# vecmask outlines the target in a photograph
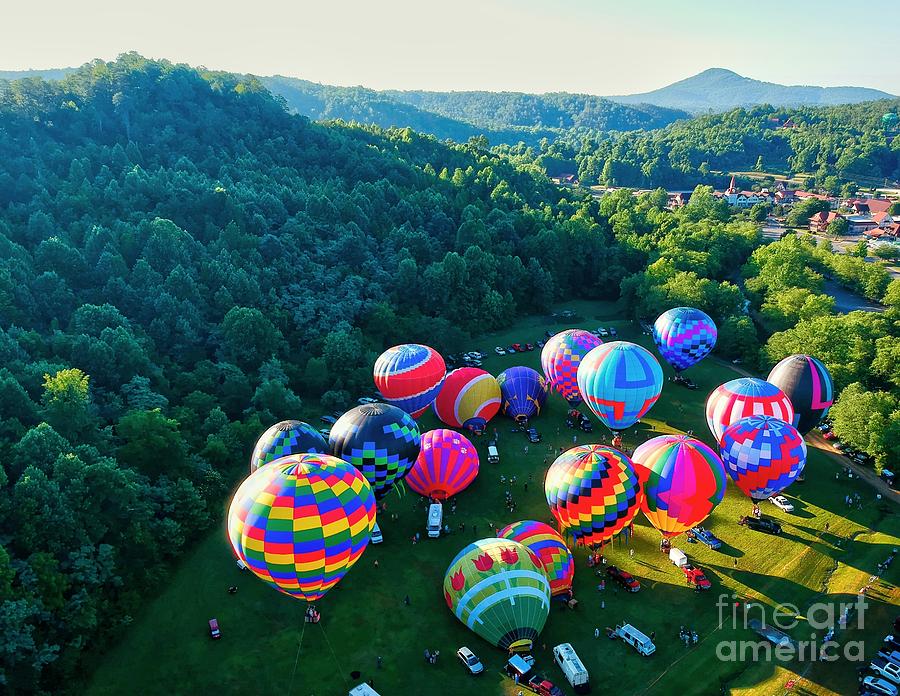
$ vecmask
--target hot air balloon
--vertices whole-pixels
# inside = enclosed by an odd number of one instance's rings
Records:
[[[348,462],[361,471],[372,487],[377,499],[383,497],[391,487],[405,477],[419,454],[421,435],[417,424],[413,417],[397,407],[381,403],[374,403],[355,407],[343,414],[331,428],[329,442],[332,454]]]
[[[447,375],[433,404],[435,413],[442,422],[452,427],[459,428],[465,427],[479,431],[483,430],[487,422],[496,415],[500,408],[501,398],[500,388],[495,378],[484,370],[469,367],[454,370]]]
[[[444,596],[449,608],[459,620],[481,637],[504,650],[515,651],[531,650],[533,642],[541,632],[548,616],[550,603],[550,586],[539,559],[522,544],[508,539],[486,538],[467,545],[450,563],[444,578]]]
[[[667,538],[672,538],[701,523],[723,499],[726,487],[725,469],[718,455],[709,447],[697,439],[684,435],[662,435],[649,440],[636,447],[632,457],[644,494],[641,509],[653,526]]]
[[[730,425],[740,419],[752,415],[768,415],[791,423],[794,417],[794,410],[791,402],[782,390],[767,381],[751,377],[742,377],[718,386],[709,396],[706,403],[706,419],[710,430],[717,442],[721,442],[722,433]]]
[[[228,536],[234,552],[255,575],[283,594],[309,602],[321,599],[357,561],[367,546],[375,519],[375,501],[372,489],[361,473],[342,460],[324,454],[300,454],[285,457],[263,466],[246,478],[233,497],[228,514]]]
[[[263,465],[281,457],[293,454],[310,453],[329,453],[329,447],[323,436],[312,426],[304,422],[293,420],[286,420],[275,424],[266,430],[259,438],[254,448],[250,463],[250,469],[251,473]]]
[[[388,349],[379,356],[374,365],[374,380],[376,386],[387,402],[400,408],[414,417],[419,417],[433,402],[439,391],[446,372],[445,360],[439,353],[430,347],[418,344],[402,344]]]
[[[715,345],[717,338],[717,327],[711,318],[705,313],[698,309],[687,307],[676,307],[665,312],[656,319],[652,332],[654,340],[661,355],[674,369],[677,373],[690,367],[708,355]]]
[[[534,520],[524,520],[507,525],[498,532],[498,537],[519,542],[525,546],[537,556],[541,563],[549,581],[552,595],[567,594],[571,588],[575,570],[573,555],[558,532],[548,525]]]
[[[781,389],[789,399],[794,409],[794,416],[792,423],[804,436],[824,418],[833,402],[834,390],[831,375],[823,363],[814,357],[799,354],[783,358],[769,373],[767,381]]]
[[[570,449],[558,457],[549,468],[544,485],[547,502],[562,531],[570,532],[578,545],[591,546],[603,543],[630,525],[640,509],[642,492],[636,471],[627,456],[615,449],[600,445],[581,445]]]
[[[503,413],[519,422],[526,422],[532,417],[538,414],[546,401],[548,390],[548,386],[544,377],[531,368],[520,366],[516,366],[503,371],[497,378],[501,393],[502,409]]]
[[[617,341],[598,346],[590,351],[582,360],[578,369],[577,380],[582,396],[593,413],[614,433],[629,428],[648,412],[659,397],[663,383],[663,371],[655,358],[647,349],[629,342]]]
[[[580,362],[588,352],[602,343],[601,339],[591,332],[579,329],[567,329],[551,337],[541,351],[541,366],[550,386],[554,389],[568,402],[573,406],[577,406],[582,400],[577,381],[577,373]]]
[[[778,494],[794,481],[805,466],[807,450],[803,438],[795,427],[777,418],[765,415],[755,415],[738,420],[726,429],[721,439],[721,457],[727,471],[738,487],[753,500],[762,500]]]
[[[416,461],[406,477],[407,484],[419,494],[430,498],[445,499],[458,493],[468,487],[477,476],[479,469],[479,458],[475,447],[466,437],[452,430],[446,429],[439,429],[425,432],[421,438],[421,450]]]

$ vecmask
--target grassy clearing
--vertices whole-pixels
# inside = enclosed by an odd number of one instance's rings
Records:
[[[465,532],[412,545],[411,535],[424,530],[425,512],[416,494],[386,498],[399,520],[380,519],[386,542],[369,548],[357,566],[319,605],[325,617],[320,625],[303,626],[303,606],[277,594],[235,566],[221,529],[199,544],[104,659],[83,692],[95,696],[127,693],[216,694],[278,693],[321,696],[345,694],[357,670],[383,694],[515,694],[519,689],[499,674],[505,657],[458,623],[445,606],[440,588],[446,565],[463,545],[511,521],[530,518],[551,521],[540,485],[552,448],[571,446],[574,433],[564,427],[565,404],[555,396],[534,424],[544,434],[544,445],[531,445],[525,455],[523,436],[509,432],[511,422],[500,418],[490,424],[500,431],[501,464],[486,464],[486,439],[477,443],[484,463],[477,481],[459,497],[458,512],[445,518],[454,529],[465,522]],[[687,588],[679,572],[658,551],[659,534],[640,517],[632,547],[616,544],[607,553],[609,560],[636,574],[643,586],[638,594],[598,590],[583,549],[576,551],[575,595],[582,601],[576,611],[553,608],[536,655],[549,676],[567,690],[561,672],[551,664],[551,647],[561,641],[571,642],[587,666],[597,687],[628,694],[716,694],[726,690],[743,696],[784,693],[784,683],[803,674],[792,693],[843,694],[855,692],[855,665],[845,661],[827,664],[722,662],[715,658],[719,641],[755,639],[751,632],[731,625],[727,610],[720,616],[715,600],[724,592],[771,607],[780,602],[796,604],[802,616],[814,601],[852,599],[894,545],[900,546],[897,508],[875,501],[873,492],[857,480],[835,479],[839,464],[812,448],[805,481],[789,490],[797,511],[789,516],[766,504],[764,512],[781,520],[785,533],[779,538],[748,531],[736,524],[736,517],[749,511],[749,503],[733,486],[707,524],[725,544],[719,552],[680,540],[676,543],[707,571],[714,590],[700,595]],[[703,414],[704,397],[718,384],[738,375],[730,366],[709,359],[690,373],[701,388],[694,392],[668,384],[649,418],[629,433],[625,443],[629,449],[655,432],[690,431],[712,445]],[[872,590],[864,628],[839,635],[839,639],[865,639],[869,656],[892,620],[899,597],[893,584],[900,562]],[[656,635],[657,655],[645,660],[618,641],[594,640],[593,631],[624,619]],[[584,318],[577,326],[616,325],[621,337],[650,345],[631,323],[616,321],[616,305],[571,303]],[[533,316],[506,332],[484,337],[474,348],[537,340],[545,330],[566,326]],[[486,662],[486,673],[473,679],[457,664],[453,652],[466,643]],[[539,351],[487,359],[484,367],[495,374],[516,363],[538,367]],[[500,474],[518,476],[513,492],[520,508],[511,515],[504,507]],[[699,632],[701,644],[687,650],[677,639],[682,624]],[[224,637],[215,643],[206,634],[206,619],[218,617]],[[857,489],[863,497],[862,509],[846,508],[844,495]],[[421,659],[425,648],[441,650],[441,661],[432,667]],[[810,626],[803,619],[791,633],[797,639],[809,639]],[[597,427],[590,441],[608,440],[608,433]],[[438,426],[429,413],[422,420],[423,430]],[[235,596],[225,593],[232,583],[240,588]],[[376,670],[376,656],[384,657],[383,668]]]

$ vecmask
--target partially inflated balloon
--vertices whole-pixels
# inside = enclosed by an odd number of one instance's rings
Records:
[[[500,388],[495,378],[485,371],[477,368],[466,367],[454,370],[447,375],[434,402],[434,411],[438,418],[447,425],[457,428],[468,427],[479,430],[483,429],[487,422],[496,415],[500,408],[501,400]]]
[[[757,378],[743,377],[728,382],[717,387],[709,396],[706,403],[706,416],[709,429],[718,442],[728,426],[740,419],[753,415],[769,415],[790,423],[794,416],[794,410],[790,401],[783,391],[773,384]]]
[[[804,469],[807,454],[806,445],[800,433],[791,425],[779,419],[768,416],[751,416],[737,421],[726,429],[721,439],[721,455],[727,471],[736,484],[746,495],[755,500],[762,500],[778,494],[791,484]]]
[[[323,436],[312,426],[302,421],[286,420],[273,425],[262,434],[255,445],[250,464],[251,473],[263,465],[281,457],[293,454],[312,453],[329,453],[329,447]]]
[[[551,592],[554,596],[567,593],[571,589],[575,570],[573,555],[558,532],[548,525],[534,520],[523,520],[506,526],[498,532],[498,537],[519,542],[528,548],[539,558],[550,583]]]
[[[833,402],[834,392],[833,383],[830,373],[821,361],[811,356],[799,354],[786,357],[777,364],[768,375],[767,381],[781,389],[790,400],[794,410],[793,424],[801,434],[806,434],[824,418]]]
[[[504,371],[496,378],[501,390],[502,410],[504,414],[518,421],[526,421],[538,414],[546,401],[548,390],[548,386],[545,379],[533,369],[522,366],[515,366]]]
[[[541,351],[541,363],[543,371],[551,387],[574,406],[583,401],[578,387],[577,373],[580,362],[589,351],[603,343],[594,333],[579,329],[567,329],[551,337]]]
[[[691,367],[709,354],[715,345],[717,338],[717,327],[710,317],[700,310],[688,307],[678,307],[669,310],[659,316],[653,326],[653,338],[662,357],[678,372]]]
[[[406,477],[407,484],[419,494],[432,498],[445,499],[458,493],[468,487],[477,476],[479,469],[479,459],[476,448],[466,437],[452,430],[446,429],[439,429],[423,433],[421,440],[421,450],[415,463]]]
[[[544,485],[547,502],[562,531],[569,531],[579,545],[592,546],[606,541],[630,525],[640,508],[642,494],[639,479],[631,462],[626,455],[610,447],[599,445],[582,445],[570,449],[558,457],[549,468]]]
[[[386,401],[400,408],[415,417],[420,416],[433,402],[439,391],[446,372],[445,362],[441,355],[430,347],[418,344],[404,344],[390,348],[379,356],[374,365],[374,379],[376,386]]]
[[[375,500],[371,488],[360,472],[345,462],[329,455],[303,454],[288,456],[261,467],[243,482],[233,497],[228,514],[228,534],[233,550],[254,574],[282,593],[308,602],[318,600],[341,579],[359,558],[367,546],[375,520]]]
[[[726,487],[725,469],[718,455],[701,441],[685,435],[663,435],[648,440],[637,447],[632,456],[643,490],[644,495],[641,509],[652,525],[666,537],[674,537],[701,523],[723,499]]]
[[[629,428],[648,412],[658,399],[662,389],[663,381],[662,369],[653,355],[642,347],[629,342],[619,341],[601,345],[591,350],[580,363],[577,375],[578,384],[583,398],[593,413],[613,432]]]
[[[486,538],[467,545],[450,564],[444,578],[444,594],[447,605],[460,621],[488,642],[505,650],[517,651],[530,649],[543,628],[549,613],[550,599],[550,586],[539,559],[523,545],[507,539]]]
[[[329,442],[332,454],[348,462],[361,471],[374,490],[376,497],[382,498],[393,485],[405,477],[419,454],[421,434],[414,418],[395,406],[379,403],[357,406],[343,414],[331,428]]]

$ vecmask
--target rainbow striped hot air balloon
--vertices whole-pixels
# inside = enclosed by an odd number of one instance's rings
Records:
[[[751,377],[742,377],[718,386],[709,396],[706,403],[706,416],[709,429],[719,443],[727,427],[738,420],[751,415],[768,415],[791,423],[794,417],[794,410],[790,401],[781,389],[766,381]]]
[[[534,520],[524,520],[507,525],[498,532],[498,537],[519,542],[525,546],[537,556],[541,563],[550,583],[551,594],[555,596],[568,593],[572,586],[575,568],[573,555],[558,532],[548,525]]]
[[[374,381],[385,400],[417,418],[434,402],[446,373],[445,361],[438,352],[428,346],[417,344],[404,344],[390,348],[380,355],[374,364]]]
[[[477,368],[465,367],[454,370],[447,375],[433,404],[435,414],[443,423],[456,428],[466,427],[475,430],[482,430],[488,421],[496,415],[500,408],[501,400],[500,388],[495,378],[485,371]]]
[[[544,377],[531,368],[520,366],[516,366],[503,371],[497,378],[501,393],[501,407],[504,414],[520,422],[526,421],[538,414],[546,401],[548,392],[548,386]]]
[[[833,402],[834,394],[833,382],[830,373],[821,361],[811,356],[799,354],[786,357],[774,366],[768,376],[767,381],[781,389],[789,399],[794,409],[794,417],[792,424],[804,435],[817,425],[826,415]]]
[[[323,436],[312,426],[302,421],[286,420],[275,424],[266,430],[259,438],[254,448],[250,463],[251,474],[261,466],[281,457],[293,454],[312,453],[329,453],[329,447]]]
[[[466,437],[452,430],[446,429],[439,429],[423,433],[421,440],[421,450],[415,463],[406,478],[408,485],[419,494],[430,498],[445,499],[458,493],[468,487],[477,476],[479,469],[479,458],[475,447]]]
[[[445,601],[450,609],[459,620],[481,637],[504,650],[516,651],[529,650],[543,628],[549,613],[550,599],[550,585],[539,559],[525,546],[509,539],[486,538],[467,545],[451,562],[446,572],[443,585]]]
[[[652,332],[654,340],[662,357],[678,372],[691,367],[709,354],[715,345],[717,338],[717,327],[711,318],[699,309],[687,307],[676,307],[665,312],[656,319]]]
[[[375,499],[370,486],[361,473],[342,460],[322,454],[300,454],[282,458],[262,467],[245,479],[230,502],[227,525],[229,540],[235,553],[256,576],[286,595],[311,602],[322,598],[357,561],[367,546],[375,520]]]
[[[602,343],[601,339],[591,332],[580,329],[567,329],[551,337],[541,351],[541,363],[543,371],[551,387],[573,406],[578,405],[582,400],[577,381],[577,373],[580,362],[588,352]]]
[[[650,439],[637,447],[632,456],[644,493],[641,509],[653,526],[668,538],[674,537],[701,523],[723,499],[726,487],[725,469],[718,455],[701,441],[685,435],[663,435]]]
[[[656,403],[662,390],[663,374],[659,363],[651,353],[642,347],[626,341],[617,341],[601,345],[593,349],[582,359],[578,368],[577,379],[582,396],[593,413],[614,433],[631,427]]]
[[[726,429],[721,439],[721,455],[727,471],[738,487],[753,500],[762,500],[778,494],[793,482],[805,467],[807,451],[803,438],[795,427],[773,416],[757,415],[738,420]]]
[[[640,509],[642,494],[638,476],[629,458],[614,448],[600,445],[582,445],[570,449],[558,457],[549,468],[544,485],[547,502],[562,531],[566,530],[572,534],[577,544],[592,546],[603,543],[630,525]]]

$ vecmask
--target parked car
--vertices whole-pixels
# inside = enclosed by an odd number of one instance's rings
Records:
[[[494,350],[497,355],[504,355],[507,353],[506,352],[503,347],[497,346]]]
[[[607,567],[607,576],[619,584],[629,592],[638,592],[640,589],[640,583],[629,573],[613,565]]]
[[[608,329],[610,336],[616,337],[617,335],[617,330],[613,327],[611,327]]]
[[[506,352],[510,354],[516,353],[518,351],[517,350],[514,345],[511,345],[506,348]]]
[[[519,343],[513,343],[512,346],[513,350],[517,352],[522,352],[523,350],[522,345]]]
[[[379,526],[376,521],[370,533],[370,543],[374,545],[375,544],[379,544],[383,542],[383,536]]]
[[[584,432],[589,433],[593,431],[593,425],[590,420],[585,416],[581,421],[579,427]]]
[[[609,336],[609,333],[607,329],[603,327],[599,327],[593,332],[596,334],[601,337],[605,337]]]
[[[242,559],[238,558],[237,560],[236,558],[236,564],[239,569],[239,570],[244,571],[248,569],[248,567],[244,561]]]
[[[722,547],[722,542],[710,531],[701,526],[695,526],[691,532],[696,539],[713,550],[717,550]]]
[[[338,419],[330,415],[324,415],[320,417],[320,421],[328,425],[333,425],[336,421]]]
[[[482,673],[484,670],[484,666],[476,655],[467,647],[463,646],[457,650],[457,656],[469,672],[474,675]]]
[[[792,504],[785,496],[781,495],[777,495],[769,498],[770,502],[783,511],[790,513],[794,511],[794,508]]]
[[[871,661],[869,668],[881,677],[895,684],[900,684],[900,665],[883,655],[880,655]]]
[[[828,422],[823,422],[818,425],[817,428],[820,432],[825,433],[830,431],[831,430],[831,426]]]
[[[823,439],[831,441],[832,440],[836,440],[836,436],[833,431],[830,430],[825,432],[822,434]]]
[[[882,696],[897,696],[898,690],[896,686],[885,679],[874,676],[868,676],[863,679],[861,688]]]
[[[324,427],[326,428],[320,428],[318,432],[325,438],[326,438],[327,440],[330,435],[330,428]]]
[[[357,403],[360,405],[370,404],[373,403],[377,403],[377,399],[370,397],[365,396],[367,397],[362,397],[357,400]]]
[[[527,429],[526,434],[530,443],[538,443],[542,441],[542,437],[540,433],[537,429],[532,427]]]
[[[545,341],[543,340],[538,340],[536,344],[538,348],[543,348],[545,344]]]
[[[526,343],[525,345],[525,349],[528,351],[533,351],[534,349],[534,345],[531,343]]]
[[[689,563],[681,567],[681,569],[684,574],[688,584],[695,587],[699,591],[703,591],[711,588],[711,583],[706,577],[701,569]]]
[[[545,336],[546,338],[550,338],[554,335],[555,335],[553,331],[548,329],[548,330],[545,331]]]
[[[895,479],[895,475],[892,471],[887,469],[883,469],[881,474],[881,478],[892,488],[894,487]]]
[[[746,526],[753,530],[775,535],[781,534],[782,530],[781,525],[774,520],[764,517],[760,518],[743,516],[739,520],[739,524]]]
[[[221,638],[221,634],[217,619],[213,618],[208,621],[210,637],[215,640],[219,639]]]

